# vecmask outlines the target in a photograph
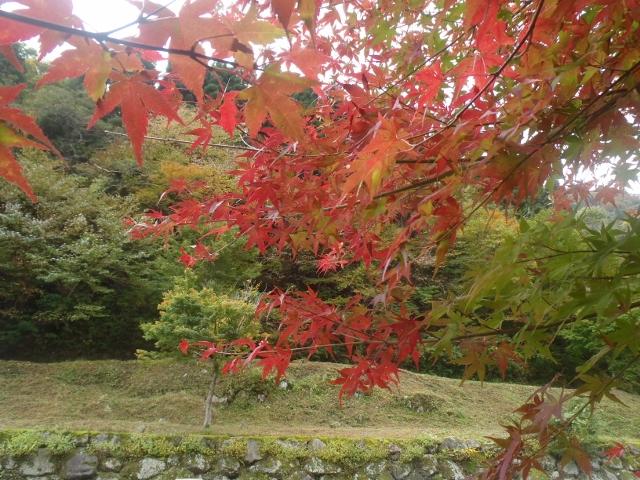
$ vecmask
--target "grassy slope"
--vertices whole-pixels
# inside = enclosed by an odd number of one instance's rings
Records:
[[[289,373],[290,389],[278,389],[272,382],[266,384],[247,382],[251,389],[237,397],[236,401],[219,409],[211,433],[265,435],[310,435],[319,436],[407,438],[420,436],[474,438],[499,432],[498,420],[504,420],[535,388],[521,385],[466,382],[462,387],[457,380],[409,373],[403,374],[400,386],[392,392],[378,390],[371,394],[345,401],[342,408],[338,405],[337,388],[327,385],[338,366],[334,364],[295,362]],[[0,430],[10,428],[58,428],[116,431],[141,431],[164,433],[201,432],[202,403],[209,378],[202,365],[191,362],[159,361],[80,361],[54,364],[38,364],[15,362],[0,362]],[[628,407],[606,402],[597,420],[602,439],[638,439],[640,435],[640,397],[620,392],[620,397]],[[408,407],[406,397],[415,399],[421,396],[435,409],[422,413]],[[256,389],[267,388],[266,401],[259,402]]]

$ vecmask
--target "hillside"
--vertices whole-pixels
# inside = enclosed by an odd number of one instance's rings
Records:
[[[241,382],[244,387],[232,403],[218,407],[211,433],[265,435],[314,435],[318,436],[408,438],[427,436],[438,438],[450,437],[475,438],[499,432],[498,421],[507,419],[511,411],[533,392],[534,387],[510,384],[467,382],[461,386],[457,380],[406,372],[402,376],[400,386],[390,392],[380,390],[345,401],[342,407],[338,403],[337,388],[327,384],[338,365],[327,363],[296,362],[291,366],[287,386],[259,381],[257,373],[243,376]],[[172,433],[201,432],[202,405],[209,379],[205,366],[192,361],[82,361],[48,364],[0,361],[0,430],[24,428],[59,428],[81,430]],[[600,439],[637,440],[640,436],[640,397],[620,391],[619,395],[627,407],[607,401],[592,423]]]

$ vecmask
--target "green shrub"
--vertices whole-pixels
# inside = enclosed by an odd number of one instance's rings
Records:
[[[190,341],[207,340],[211,341],[228,340],[258,334],[258,323],[254,318],[255,304],[242,299],[233,298],[229,295],[218,293],[210,288],[193,288],[193,274],[188,273],[178,280],[174,288],[165,293],[163,300],[159,305],[160,317],[158,321],[142,324],[145,339],[155,341],[155,346],[162,352],[175,352],[181,339],[186,339]]]
[[[137,207],[131,198],[107,195],[100,179],[90,180],[65,172],[65,164],[38,152],[27,151],[20,158],[39,201],[33,204],[18,188],[0,181],[0,276],[3,280],[3,287],[0,291],[0,357],[51,359],[82,357],[94,358],[130,355],[144,343],[138,324],[157,318],[157,306],[176,271],[177,261],[170,265],[163,261],[164,252],[159,244],[133,240],[122,225],[122,219],[136,211]]]

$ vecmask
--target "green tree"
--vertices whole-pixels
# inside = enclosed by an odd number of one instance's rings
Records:
[[[131,239],[122,225],[122,219],[134,212],[137,206],[131,198],[105,195],[101,179],[92,181],[65,173],[63,164],[42,154],[27,153],[23,160],[40,200],[37,204],[31,203],[15,188],[6,184],[0,185],[0,276],[4,279],[0,295],[0,355],[4,357],[57,358],[116,356],[129,355],[143,342],[139,323],[157,317],[156,306],[161,299],[162,292],[171,286],[171,276],[177,274],[181,268],[164,260],[162,250],[150,242],[139,243]]]
[[[64,157],[74,162],[85,161],[90,157],[95,150],[105,145],[105,136],[102,130],[112,128],[107,121],[100,121],[96,127],[88,130],[86,126],[93,113],[95,106],[82,87],[82,81],[75,79],[27,91],[24,95],[23,106],[36,120],[44,132]]]

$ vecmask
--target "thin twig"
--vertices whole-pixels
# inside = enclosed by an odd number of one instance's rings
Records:
[[[254,147],[217,143],[207,143],[206,146],[238,150],[247,151],[253,151],[258,152],[263,150]],[[183,140],[171,138],[166,138],[146,135],[143,139],[173,143],[184,144],[189,145],[193,145],[193,142],[187,140]],[[116,132],[107,130],[103,130],[104,133],[116,136],[128,137],[128,135],[124,133]]]
[[[140,14],[138,18],[128,23],[109,31],[101,32],[100,33],[107,36],[111,35],[127,28],[132,27],[145,22],[155,15],[168,8],[172,4],[178,0],[170,0],[166,5],[160,6],[155,10],[145,15]]]

